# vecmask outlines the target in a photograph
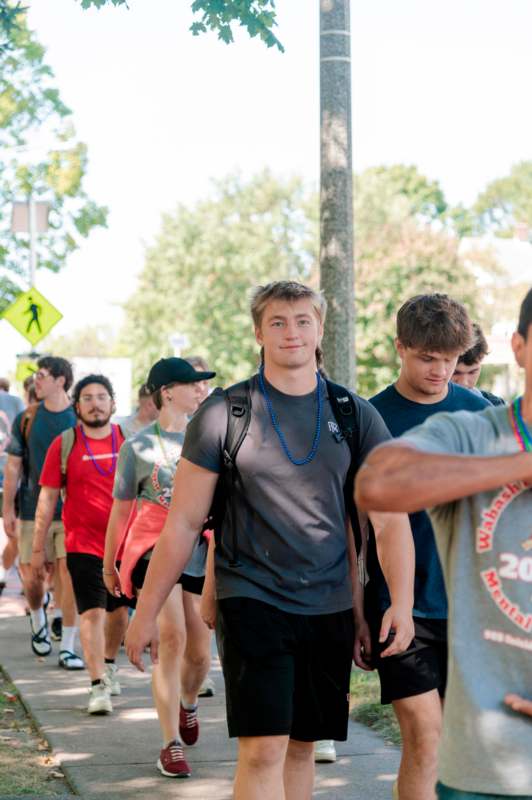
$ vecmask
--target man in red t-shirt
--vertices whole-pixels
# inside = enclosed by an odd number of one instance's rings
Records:
[[[110,381],[103,375],[89,375],[78,382],[73,391],[73,404],[80,423],[75,429],[65,432],[53,441],[47,453],[40,479],[41,490],[36,515],[35,542],[44,541],[60,491],[64,488],[63,518],[68,569],[71,575],[80,621],[80,638],[91,681],[91,689],[88,710],[90,714],[103,714],[112,712],[110,695],[121,693],[116,673],[115,659],[127,626],[127,599],[112,597],[105,588],[102,575],[105,534],[112,503],[112,492],[118,452],[124,439],[120,427],[109,422],[114,411],[114,393]],[[72,647],[59,653],[59,665],[68,669],[75,656]],[[36,573],[44,570],[44,554],[34,550],[31,564]],[[65,436],[70,436],[74,434],[67,449]],[[65,451],[70,450],[65,465]]]

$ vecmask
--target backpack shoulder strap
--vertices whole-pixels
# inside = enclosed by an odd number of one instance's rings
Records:
[[[224,462],[223,479],[226,497],[229,499],[231,540],[231,556],[228,563],[233,569],[240,566],[238,542],[238,536],[236,528],[236,507],[235,496],[238,473],[236,465],[236,458],[243,441],[248,431],[251,418],[251,404],[250,381],[248,380],[224,390],[227,406],[227,427],[223,453]]]
[[[347,389],[325,378],[326,385],[328,389],[329,399],[334,415],[340,429],[340,442],[344,437],[351,446],[352,441],[354,440],[359,429],[358,416],[358,409],[355,398]]]
[[[224,460],[225,466],[234,467],[237,454],[248,431],[251,418],[251,404],[250,381],[248,380],[227,389],[224,393],[226,398],[228,419],[227,417],[227,428],[224,449]]]
[[[355,541],[357,556],[361,553],[363,546],[362,533],[357,509],[355,505],[353,494],[355,475],[360,465],[360,435],[359,410],[356,396],[345,388],[326,379],[326,384],[328,389],[329,399],[334,416],[340,430],[335,435],[336,441],[346,441],[350,448],[351,460],[344,486],[344,496],[345,506],[350,519]]]
[[[76,437],[76,427],[69,427],[61,433],[61,472],[62,484],[66,485],[67,465],[69,456],[74,446]]]

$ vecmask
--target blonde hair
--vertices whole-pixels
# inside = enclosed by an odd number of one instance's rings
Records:
[[[323,295],[310,287],[294,281],[276,281],[263,286],[257,286],[252,294],[250,309],[255,328],[260,328],[264,311],[269,302],[276,300],[281,300],[292,302],[302,299],[309,299],[319,320],[323,325],[326,316],[327,304]],[[315,355],[318,369],[325,374],[323,359],[323,352],[318,345]],[[264,348],[261,348],[260,356],[262,364],[264,361]]]
[[[316,291],[310,287],[294,281],[279,281],[272,282],[264,286],[257,286],[252,294],[250,310],[255,328],[260,327],[264,311],[268,303],[274,300],[282,300],[290,302],[294,302],[301,299],[310,299],[317,316],[321,323],[324,324],[327,306],[326,301],[322,294]]]

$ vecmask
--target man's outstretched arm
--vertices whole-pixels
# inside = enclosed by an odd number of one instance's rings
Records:
[[[179,462],[174,480],[173,496],[167,519],[153,552],[135,615],[126,635],[126,649],[129,659],[138,669],[143,670],[142,654],[147,644],[152,643],[152,656],[156,660],[156,630],[155,621],[162,606],[190,558],[197,537],[209,512],[218,478],[218,474],[195,465],[182,457]]]
[[[461,455],[435,454],[421,451],[408,443],[398,440],[381,445],[372,451],[357,474],[355,492],[357,506],[362,510],[415,512],[502,486],[508,482],[520,480],[532,481],[532,453],[521,453],[505,456],[482,457]]]

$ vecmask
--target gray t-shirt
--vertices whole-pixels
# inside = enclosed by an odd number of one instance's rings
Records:
[[[311,615],[333,613],[346,610],[353,605],[346,550],[346,520],[343,489],[350,462],[349,444],[335,438],[338,428],[328,397],[324,396],[321,432],[317,454],[311,463],[295,467],[283,453],[255,376],[251,380],[252,415],[249,429],[236,459],[243,490],[236,493],[236,527],[241,565],[237,569],[228,565],[232,554],[231,537],[226,514],[222,531],[222,546],[216,549],[216,583],[218,599],[242,596],[264,601],[286,612]],[[182,456],[197,465],[218,473],[222,470],[227,423],[227,410],[225,397],[215,394],[206,399],[189,423]],[[304,458],[310,450],[315,432],[317,411],[317,391],[301,396],[285,395],[266,382],[267,391],[290,450],[296,459]],[[362,400],[360,418],[362,460],[376,444],[390,437],[379,413]],[[322,381],[321,390],[326,395],[326,387]]]
[[[24,404],[20,398],[0,389],[0,487],[2,486],[3,480],[3,476],[7,459],[7,450],[11,437],[12,424],[17,415],[24,410]]]
[[[503,703],[504,695],[509,692],[532,698],[532,490],[517,482],[430,510],[449,599],[449,668],[440,759],[439,778],[445,785],[462,791],[508,796],[519,795],[532,796],[532,721],[511,711]],[[498,406],[474,413],[460,412],[436,415],[401,437],[423,451],[484,456],[494,456],[517,453],[519,448],[511,427],[508,407]]]
[[[153,423],[123,443],[119,453],[113,491],[113,497],[120,500],[129,500],[140,499],[169,508],[172,495],[173,480],[177,464],[180,458],[185,436],[183,432],[171,432],[160,430],[162,445],[156,430],[157,423]],[[186,574],[197,577],[204,576],[207,547],[198,536],[192,556],[184,570]]]

